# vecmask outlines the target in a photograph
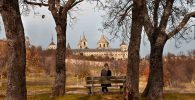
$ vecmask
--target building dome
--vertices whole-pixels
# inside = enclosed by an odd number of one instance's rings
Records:
[[[109,43],[103,34],[102,36],[101,34],[101,37],[99,41],[98,42],[98,49],[108,49],[109,47]]]
[[[56,45],[53,41],[49,44],[52,45]]]
[[[122,42],[120,45],[120,46],[125,45],[127,44],[123,41]]]
[[[109,43],[106,39],[104,35],[101,35],[101,37],[99,41],[97,42],[100,43],[108,43],[109,45]]]

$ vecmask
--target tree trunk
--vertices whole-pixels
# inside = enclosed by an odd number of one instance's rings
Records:
[[[138,1],[134,1],[134,5],[132,11],[132,21],[131,36],[129,45],[128,50],[128,59],[127,74],[127,78],[125,86],[126,86],[124,92],[124,99],[127,100],[138,100],[139,98],[139,65],[140,59],[139,55],[140,47],[141,36],[142,28],[142,24],[143,20],[141,12],[143,7],[142,8],[141,0],[136,0]]]
[[[1,13],[3,20],[5,28],[5,31],[7,39],[7,51],[9,56],[8,57],[8,61],[7,65],[8,71],[7,77],[8,81],[7,86],[7,95],[6,93],[7,100],[25,100],[27,99],[26,86],[25,70],[26,64],[26,59],[25,42],[24,31],[22,22],[19,9],[19,5],[18,0],[4,0],[3,3],[3,9]]]
[[[167,40],[167,37],[164,35],[160,34],[160,35],[156,37],[157,39],[154,38],[154,40],[150,40],[151,45],[150,62],[150,71],[147,85],[144,91],[143,96],[147,96],[147,99],[150,100],[155,100],[157,99],[162,100],[163,98],[163,87],[164,83],[163,82],[163,52],[164,46]],[[159,33],[157,32],[156,32],[154,33]]]
[[[56,24],[57,40],[57,44],[56,61],[56,71],[55,82],[53,88],[52,94],[54,97],[57,96],[61,96],[65,94],[66,80],[66,72],[65,61],[66,45],[66,31],[67,21],[66,17],[61,17],[61,16],[57,18],[55,17],[54,17]]]

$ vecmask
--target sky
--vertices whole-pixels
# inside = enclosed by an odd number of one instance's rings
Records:
[[[75,12],[74,14],[77,18],[76,22],[75,20],[71,25],[68,25],[67,34],[67,41],[70,44],[71,48],[77,48],[77,43],[78,43],[81,36],[85,35],[88,41],[88,47],[91,48],[95,48],[97,47],[97,43],[101,35],[104,34],[108,39],[112,37],[109,33],[103,33],[98,29],[102,28],[103,17],[101,16],[105,14],[105,12],[104,11],[100,11],[96,9],[93,8],[96,7],[92,4],[84,2],[85,3],[81,3],[80,8],[80,10]],[[54,41],[56,44],[56,38],[55,23],[49,11],[48,12],[48,8],[43,7],[41,8],[36,8],[35,12],[38,14],[31,13],[28,15],[22,15],[22,19],[24,27],[25,32],[25,36],[29,36],[31,44],[38,46],[42,46],[43,49],[46,49],[51,41],[52,36],[54,37]],[[195,49],[195,40],[193,40],[188,43],[184,41],[182,41],[182,46],[181,44],[179,48],[176,48],[174,39],[170,39],[172,40],[168,40],[165,46],[164,50],[164,54],[166,54],[169,52],[173,53],[178,54],[181,52],[183,52],[187,54],[187,51]],[[142,37],[140,55],[143,57],[149,54],[150,52],[150,45],[146,36],[142,34]],[[120,43],[121,43],[120,39],[115,39],[111,41],[110,42],[110,46],[113,48],[119,48]],[[0,35],[0,39],[6,39],[5,35],[4,28],[2,24],[3,22],[1,17],[0,19],[1,26]],[[42,15],[46,15],[44,19],[42,19]]]

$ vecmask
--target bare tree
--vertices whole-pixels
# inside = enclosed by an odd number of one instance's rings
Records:
[[[195,12],[188,13],[191,11],[187,8],[192,8],[192,6],[191,5],[195,2],[192,0],[182,0],[178,1],[174,0],[142,0],[142,4],[144,5],[143,9],[144,23],[143,23],[145,31],[149,39],[151,48],[150,61],[150,72],[147,86],[143,94],[143,96],[147,96],[148,99],[151,100],[158,98],[163,99],[163,68],[162,55],[164,46],[166,43],[166,41],[173,37],[177,40],[183,40],[181,39],[188,41],[188,39],[184,36],[189,36],[191,37],[188,30],[190,30],[192,25],[192,20],[190,20],[191,17],[195,17]],[[119,25],[113,22],[115,19],[120,21],[120,19],[116,19],[120,16],[123,16],[120,18],[127,20],[132,13],[131,14],[132,6],[130,0],[125,1],[119,0],[116,2],[111,2],[111,6],[115,6],[110,11],[114,13],[109,13],[109,15],[111,23],[106,23],[105,26],[112,27],[112,29],[115,29],[114,24]],[[123,25],[129,25],[129,23],[125,24]],[[125,29],[129,29],[127,28],[124,26]],[[121,12],[125,12],[126,13],[121,13]],[[185,24],[190,23],[187,25]]]
[[[127,100],[138,100],[139,98],[139,72],[140,54],[139,56],[140,46],[141,36],[143,24],[143,5],[142,0],[119,0],[115,1],[111,0],[106,0],[105,8],[108,9],[108,16],[105,23],[104,24],[104,28],[109,30],[110,33],[114,35],[114,37],[120,37],[119,34],[121,34],[124,39],[130,37],[129,39],[128,56],[128,60],[126,78],[127,79],[126,82],[124,92],[124,99]]]
[[[49,1],[41,0],[36,0],[32,1],[28,0],[24,0],[25,3],[32,5],[44,6],[48,6],[49,10],[51,13],[54,19],[56,25],[57,39],[57,44],[56,61],[56,73],[54,85],[52,91],[52,95],[54,96],[58,96],[63,95],[65,94],[66,80],[66,68],[65,64],[66,48],[66,38],[67,20],[67,16],[70,12],[70,10],[78,4],[84,0],[47,0]]]
[[[8,59],[7,65],[8,69],[7,77],[8,81],[7,86],[7,95],[6,93],[7,100],[25,100],[27,99],[26,82],[25,73],[26,63],[26,59],[25,42],[24,31],[22,21],[20,15],[19,5],[18,0],[0,0],[0,7],[1,15],[3,19],[3,22],[5,27],[5,31],[7,39],[7,43]]]
[[[140,49],[140,45],[142,29],[143,18],[142,14],[143,8],[142,0],[133,0],[132,15],[131,35],[128,50],[128,58],[127,76],[125,92],[126,96],[125,99],[128,100],[138,100],[139,98],[139,69],[140,57],[139,53]]]
[[[189,5],[193,3],[193,1],[187,0],[180,1],[172,0],[160,0],[148,1],[144,0],[143,2],[145,6],[144,9],[144,27],[147,35],[149,39],[151,45],[150,62],[150,70],[148,82],[147,86],[143,94],[143,96],[147,96],[148,99],[152,100],[157,98],[162,99],[163,99],[163,84],[164,86],[163,79],[163,65],[162,56],[164,47],[167,41],[168,40],[173,37],[179,35],[178,37],[181,38],[185,38],[182,36],[186,33],[185,28],[184,31],[180,33],[180,30],[182,30],[191,17],[195,17],[195,12],[188,13],[187,8],[186,10],[185,5]],[[148,12],[148,8],[151,13],[151,17]],[[179,2],[182,7],[178,7]],[[182,19],[181,15],[182,16],[184,17]],[[146,5],[148,4],[149,6]]]

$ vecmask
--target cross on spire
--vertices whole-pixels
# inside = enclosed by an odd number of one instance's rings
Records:
[[[53,41],[53,34],[52,36],[52,43]]]

